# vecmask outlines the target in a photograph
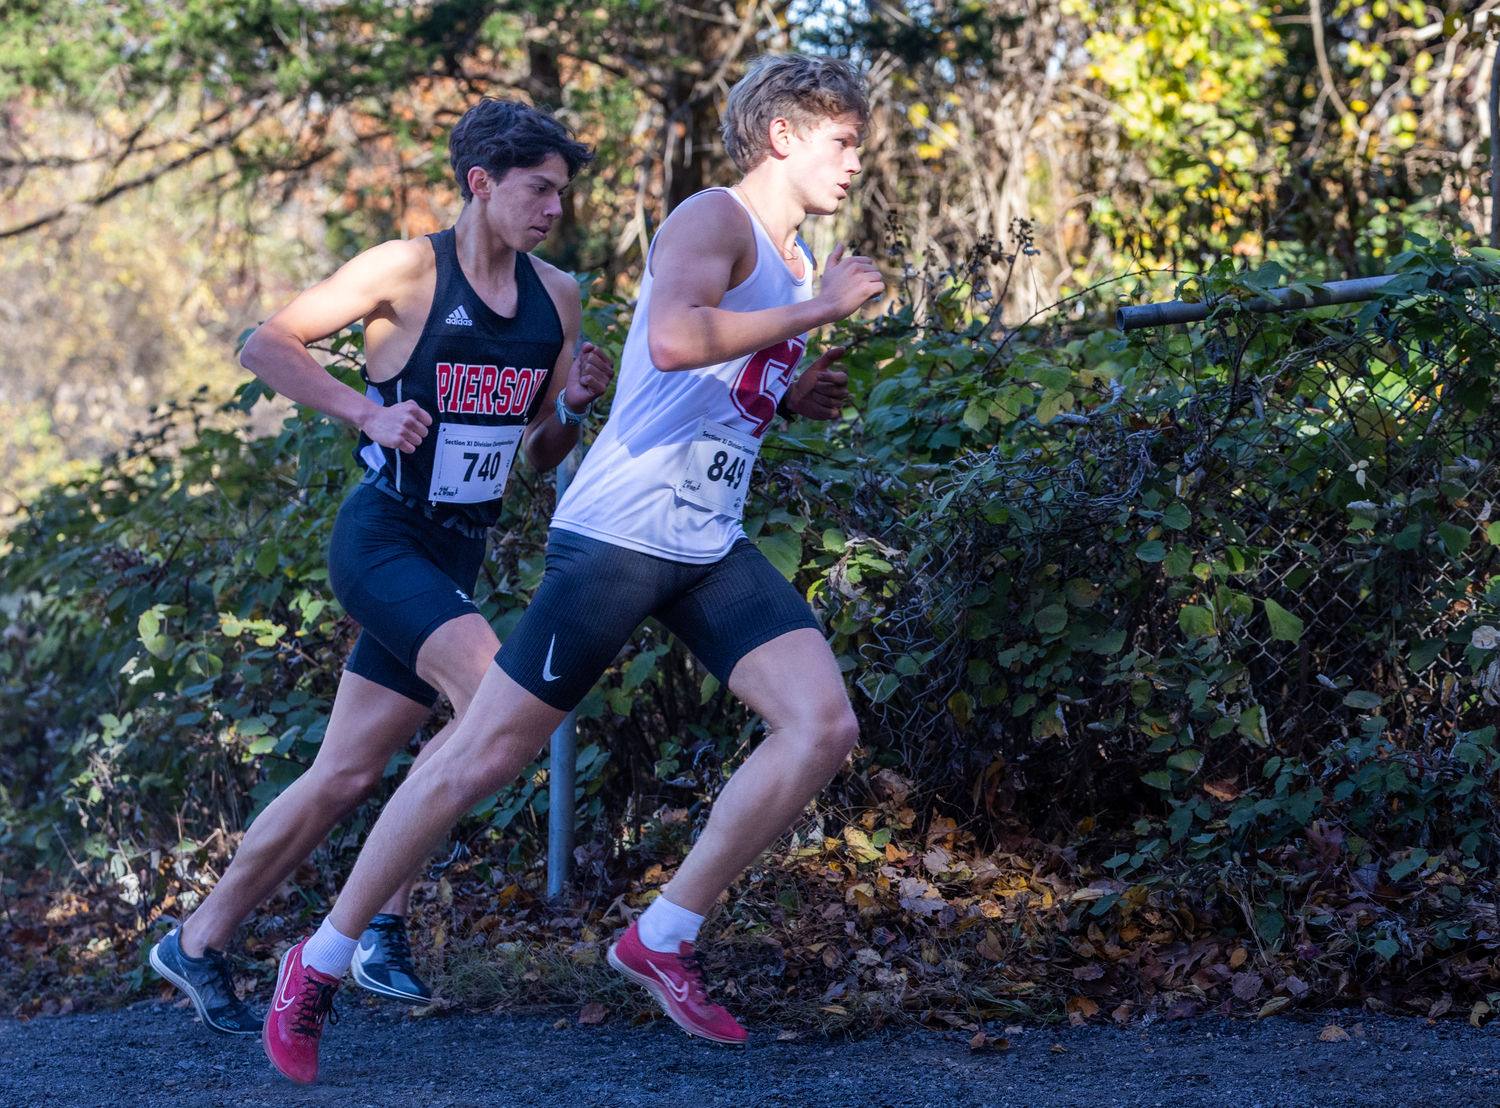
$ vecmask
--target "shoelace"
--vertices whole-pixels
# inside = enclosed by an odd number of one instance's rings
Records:
[[[398,917],[391,919],[373,920],[370,926],[380,937],[386,964],[390,967],[409,976],[414,976],[414,969],[411,959],[411,950],[403,919]]]
[[[334,1005],[334,996],[338,988],[337,984],[316,984],[316,991],[304,989],[298,1015],[292,1027],[292,1032],[310,1036],[320,1036],[325,1019],[330,1023],[336,1025],[339,1021],[339,1014]]]
[[[216,989],[222,996],[222,1003],[219,1007],[237,1006],[241,1003],[234,990],[232,969],[226,957],[216,951],[207,951],[206,956],[210,964],[211,979],[208,983],[211,989]]]
[[[710,1006],[707,997],[707,990],[710,980],[708,972],[696,950],[694,954],[678,956],[681,966],[687,973],[691,991],[689,996],[700,1005]]]

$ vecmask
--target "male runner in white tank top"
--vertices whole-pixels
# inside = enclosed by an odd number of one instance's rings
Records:
[[[844,351],[836,347],[797,376],[808,330],[845,319],[884,290],[872,261],[834,250],[815,296],[812,263],[796,234],[806,215],[833,213],[860,167],[857,151],[867,110],[860,79],[840,61],[787,55],[760,59],[730,94],[724,127],[727,150],[746,174],[735,190],[710,190],[682,204],[663,225],[650,252],[610,419],[555,514],[544,582],[501,650],[448,744],[401,786],[378,821],[336,905],[312,941],[352,942],[388,895],[475,802],[513,780],[571,708],[587,693],[643,619],[653,615],[687,644],[699,660],[767,723],[767,736],[726,785],[698,842],[662,893],[609,952],[610,964],[653,991],[671,1017],[693,1035],[739,1044],[747,1034],[724,1009],[707,1001],[692,950],[698,928],[719,896],[797,817],[843,764],[857,740],[857,725],[838,666],[807,603],[746,538],[739,520],[755,450],[778,409],[823,420],[837,416],[847,395],[846,376],[829,368]]]

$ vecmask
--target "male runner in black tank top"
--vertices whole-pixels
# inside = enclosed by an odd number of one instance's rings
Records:
[[[423,724],[440,691],[454,707],[454,720],[426,745],[412,769],[432,755],[458,723],[498,646],[496,636],[470,600],[511,462],[520,446],[539,470],[551,469],[577,444],[579,420],[614,375],[609,357],[587,342],[574,357],[581,324],[580,292],[570,276],[530,256],[560,214],[559,193],[593,155],[552,118],[518,104],[486,100],[466,114],[449,140],[454,170],[467,204],[454,228],[423,239],[387,242],[363,253],[274,315],[247,342],[241,361],[279,393],[360,428],[359,456],[369,473],[340,509],[330,549],[330,580],[340,601],[363,629],[340,682],[326,733],[313,765],[258,816],[222,879],[187,921],[151,950],[152,965],[191,997],[203,1021],[221,1032],[255,1034],[262,1020],[236,997],[223,949],[242,920],[289,876],[338,822],[373,793],[390,759]],[[355,956],[356,982],[383,995],[418,1001],[429,995],[411,969],[404,927],[409,880],[361,937]],[[369,388],[363,395],[327,374],[305,347],[358,320],[364,320]],[[321,1023],[324,1014],[297,1007],[286,1013],[288,1035],[296,1041],[298,1018]]]

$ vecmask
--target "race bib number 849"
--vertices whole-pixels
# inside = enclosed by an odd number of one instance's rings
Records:
[[[714,512],[738,518],[742,515],[751,474],[761,441],[752,436],[709,420],[705,417],[700,422],[698,432],[691,444],[687,460],[675,491],[679,499]]]
[[[429,501],[458,504],[483,503],[501,498],[523,430],[522,426],[484,426],[444,423],[439,426],[429,494]]]

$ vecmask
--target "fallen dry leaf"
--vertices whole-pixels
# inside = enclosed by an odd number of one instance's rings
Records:
[[[1217,799],[1228,802],[1237,799],[1241,794],[1233,779],[1225,779],[1207,783],[1203,787],[1205,792]]]
[[[1318,1037],[1321,1042],[1337,1042],[1348,1041],[1350,1037],[1349,1033],[1336,1024],[1331,1024],[1324,1027],[1320,1032]]]
[[[1060,1043],[1054,1043],[1050,1048],[1050,1052],[1056,1054],[1064,1054],[1068,1052],[1067,1048]]]
[[[1451,995],[1446,994],[1434,1003],[1428,1012],[1428,1017],[1434,1019],[1438,1018],[1452,1009],[1453,1003]]]
[[[1229,961],[1229,965],[1231,969],[1237,969],[1246,962],[1248,955],[1247,950],[1241,946],[1234,949],[1231,953]]]
[[[792,1030],[786,1030],[784,1029],[777,1034],[776,1041],[793,1041],[799,1038],[799,1032]]]
[[[1086,1018],[1095,1015],[1099,1009],[1098,1003],[1089,997],[1078,996],[1068,1000],[1067,1009],[1070,1013],[1078,1013]]]
[[[601,1023],[605,1020],[607,1011],[604,1005],[598,1002],[591,1002],[581,1009],[578,1019],[579,1025],[596,1025]]]
[[[853,854],[859,862],[868,863],[885,857],[884,851],[873,846],[868,836],[863,831],[851,826],[845,829],[844,836],[844,842],[849,852]]]
[[[1490,1005],[1483,1000],[1475,1001],[1470,1013],[1469,1021],[1473,1026],[1477,1028],[1481,1026],[1484,1017],[1492,1010]]]
[[[1247,972],[1234,975],[1231,988],[1234,995],[1241,1000],[1248,1002],[1255,1000],[1263,989],[1264,983],[1259,974]]]
[[[1274,997],[1268,1001],[1259,1010],[1256,1018],[1267,1018],[1281,1011],[1292,1003],[1291,997]]]
[[[1197,1000],[1190,998],[1173,1003],[1162,1016],[1163,1022],[1194,1017],[1200,1013],[1202,1007]]]
[[[1111,1018],[1116,1022],[1122,1024],[1128,1022],[1133,1011],[1134,1005],[1133,1001],[1126,1001],[1114,1010],[1111,1014]]]
[[[1001,940],[994,929],[986,930],[985,938],[976,945],[976,952],[989,961],[998,962],[1004,961],[1004,952]]]
[[[553,1030],[563,1030],[569,1026],[569,1020],[565,1019],[559,1019],[552,1024]]]
[[[1073,969],[1072,974],[1075,980],[1086,981],[1098,980],[1105,975],[1105,967],[1096,963],[1092,963]]]
[[[872,790],[878,798],[890,801],[893,805],[900,806],[905,802],[912,788],[912,784],[891,769],[883,768],[869,780]]]
[[[924,854],[922,861],[929,873],[935,877],[952,869],[953,860],[951,855],[940,846],[934,846]]]

